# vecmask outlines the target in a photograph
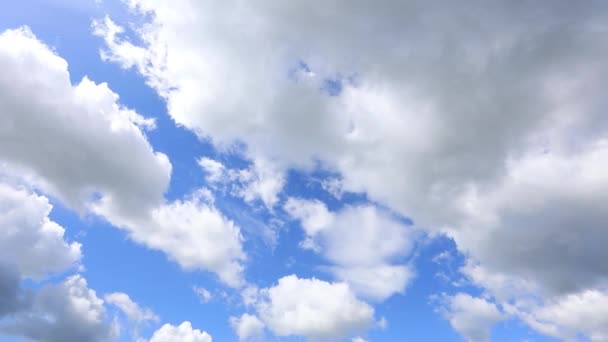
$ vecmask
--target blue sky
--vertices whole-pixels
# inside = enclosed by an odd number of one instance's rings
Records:
[[[603,199],[608,179],[594,171],[605,165],[608,124],[603,115],[600,89],[605,81],[593,75],[606,72],[603,30],[584,23],[599,23],[608,13],[602,4],[563,6],[543,15],[543,6],[472,3],[462,8],[444,8],[439,2],[398,4],[387,1],[372,9],[365,4],[280,4],[264,1],[257,5],[149,1],[131,9],[121,1],[34,0],[0,4],[0,65],[11,78],[1,79],[0,109],[10,130],[0,130],[0,183],[0,220],[6,227],[0,242],[0,265],[16,272],[19,285],[0,287],[6,303],[0,305],[0,341],[206,341],[273,341],[606,341],[607,270],[599,264],[606,235],[605,212],[593,204]],[[51,235],[31,221],[52,221],[66,230],[62,235]],[[74,91],[46,80],[67,73]],[[34,199],[52,204],[50,213],[34,211]],[[46,241],[54,237],[48,256],[34,251]],[[154,119],[154,129],[140,123],[140,117]],[[53,68],[58,58],[67,62],[67,70]],[[87,88],[78,86],[84,76],[94,82]],[[203,300],[194,288],[208,290],[209,298]],[[36,236],[36,245],[15,245]],[[520,69],[531,70],[527,76],[511,76]],[[593,71],[571,74],[584,64]],[[191,328],[176,332],[183,322],[191,322]],[[66,101],[54,102],[64,88]],[[82,332],[68,331],[70,326],[83,326]],[[113,24],[126,28],[114,35]],[[15,30],[26,25],[32,34]],[[247,326],[243,314],[256,322]],[[561,33],[561,45],[551,40]],[[488,41],[503,42],[489,49]]]

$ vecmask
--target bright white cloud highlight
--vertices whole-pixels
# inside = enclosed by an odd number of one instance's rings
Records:
[[[277,285],[261,290],[261,297],[256,306],[260,318],[272,332],[279,336],[301,335],[313,339],[337,339],[365,329],[373,322],[374,310],[371,306],[357,299],[346,283],[331,283],[316,279],[303,279],[293,275],[280,278]]]
[[[239,341],[246,341],[257,340],[261,341],[263,337],[264,328],[264,324],[259,318],[254,315],[248,314],[246,313],[239,317],[230,317],[230,323],[232,327],[239,339]]]
[[[445,317],[450,322],[451,326],[469,342],[490,342],[491,330],[495,323],[505,318],[504,315],[500,312],[494,304],[482,298],[476,298],[464,293],[459,293],[453,296],[445,296],[442,298],[444,307],[438,309]]]
[[[212,342],[212,337],[207,332],[192,328],[191,322],[185,321],[178,326],[174,326],[170,324],[165,324],[155,332],[149,342]]]

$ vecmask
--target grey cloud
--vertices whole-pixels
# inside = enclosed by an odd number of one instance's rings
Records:
[[[19,273],[13,268],[4,264],[0,264],[0,318],[14,313],[18,311],[24,303],[23,302],[24,298],[21,286]]]
[[[23,336],[36,341],[53,342],[80,341],[103,342],[115,340],[114,331],[110,323],[106,320],[103,301],[96,297],[95,292],[89,289],[85,279],[79,276],[73,276],[66,279],[63,283],[56,285],[49,285],[42,288],[32,297],[31,305],[24,307],[17,311],[8,319],[0,323],[0,332],[12,335]]]

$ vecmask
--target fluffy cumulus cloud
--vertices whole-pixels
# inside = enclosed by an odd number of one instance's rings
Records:
[[[230,317],[230,323],[240,341],[259,341],[263,340],[264,323],[260,320],[257,316],[246,313],[239,317]]]
[[[412,246],[412,234],[407,227],[390,214],[373,206],[348,206],[337,212],[330,212],[322,202],[315,200],[306,200],[295,198],[289,198],[284,206],[285,211],[292,217],[299,220],[306,234],[305,240],[301,242],[301,246],[319,252],[332,263],[328,268],[335,277],[348,283],[357,294],[372,299],[383,300],[395,293],[402,292],[413,275],[413,271],[400,260],[407,256]]]
[[[255,306],[258,312],[259,317],[272,332],[279,336],[301,335],[313,340],[335,340],[367,328],[373,323],[374,309],[367,304],[357,299],[347,284],[343,283],[330,283],[315,278],[309,279],[299,278],[293,274],[279,279],[276,285],[269,288],[261,289]]]
[[[22,280],[27,279],[38,281],[73,268],[81,262],[81,247],[79,243],[66,241],[64,237],[65,229],[48,217],[52,208],[47,197],[35,193],[25,187],[0,182],[0,225],[2,229],[0,236],[0,319],[0,334],[20,336],[36,341],[58,342],[63,341],[113,341],[116,335],[113,326],[108,322],[102,300],[89,288],[85,279],[78,275],[69,277],[59,284],[48,284],[36,289],[23,288]]]
[[[0,110],[3,114],[3,123],[0,128],[0,148],[1,174],[6,178],[13,178],[52,195],[71,207],[82,212],[91,212],[101,215],[114,225],[125,229],[134,240],[154,249],[162,251],[186,269],[201,269],[217,273],[222,281],[234,286],[241,283],[242,259],[240,229],[215,209],[212,204],[199,201],[197,196],[167,204],[163,196],[169,184],[171,165],[166,155],[154,151],[146,138],[144,130],[154,128],[154,122],[121,105],[116,94],[104,83],[98,84],[85,77],[75,85],[71,85],[67,62],[34,36],[28,28],[4,31],[0,36],[0,65],[4,71],[0,77]],[[44,218],[50,209],[44,199],[38,198],[38,203],[16,211],[13,218],[6,216],[6,225],[21,223],[29,233],[21,237],[40,247],[19,262],[31,273],[41,273],[37,268],[54,263],[59,267],[80,257],[78,244],[65,245],[61,243],[62,228]],[[55,250],[57,256],[36,263],[37,253]],[[16,222],[21,210],[27,210],[32,217],[28,221]],[[66,247],[71,251],[66,257],[58,257]],[[3,200],[4,209],[10,209],[10,200]],[[37,229],[35,217],[40,217],[42,224]],[[13,228],[3,232],[9,240]],[[10,253],[12,247],[8,245],[1,253]],[[2,196],[8,196],[7,190],[2,188]],[[40,240],[40,235],[50,239]]]
[[[137,69],[167,102],[169,114],[176,122],[213,141],[219,148],[243,142],[248,159],[271,161],[277,168],[322,166],[340,174],[342,190],[364,192],[374,200],[412,218],[418,226],[453,237],[472,262],[483,266],[490,280],[505,277],[534,291],[511,291],[511,297],[536,296],[549,303],[565,296],[605,290],[608,280],[604,259],[608,213],[601,209],[608,183],[605,171],[608,122],[604,114],[608,51],[605,36],[606,6],[603,2],[498,2],[439,3],[430,1],[390,1],[372,5],[364,1],[339,1],[321,6],[306,1],[242,3],[234,0],[220,3],[203,1],[130,0],[131,9],[149,15],[150,24],[139,28],[141,46],[128,43],[111,19],[98,21],[95,32],[106,39],[103,58]]]
[[[167,186],[172,166],[165,155],[153,151],[140,128],[142,123],[149,122],[138,114],[118,104],[118,95],[111,91],[105,83],[97,84],[85,77],[76,85],[71,85],[67,62],[36,38],[28,28],[4,31],[0,36],[0,64],[5,71],[0,78],[0,107],[3,113],[3,124],[0,130],[0,136],[4,142],[0,148],[0,158],[11,168],[23,172],[44,190],[54,194],[74,208],[81,209],[95,200],[96,194],[103,196],[108,207],[104,210],[114,210],[126,213],[139,212],[162,202],[162,196]]]
[[[452,296],[444,295],[441,299],[443,306],[438,309],[449,321],[452,327],[459,333],[469,342],[490,342],[491,330],[494,324],[500,320],[504,319],[504,315],[497,309],[496,305],[482,298],[476,298],[464,293],[459,293]]]
[[[108,322],[103,302],[94,291],[88,288],[86,280],[79,275],[69,277],[62,283],[55,285],[47,285],[35,293],[26,292],[22,295],[28,297],[17,311],[13,312],[9,319],[3,320],[0,324],[0,333],[21,336],[37,341],[59,342],[64,341],[113,341],[116,337],[116,331]]]
[[[0,258],[1,262],[10,262],[10,267],[15,268],[21,277],[41,279],[52,273],[60,272],[75,266],[79,263],[81,256],[81,245],[76,242],[67,242],[64,238],[64,228],[55,222],[50,220],[48,216],[52,208],[45,196],[38,195],[25,188],[20,188],[6,184],[0,183],[0,228]]]
[[[207,332],[196,329],[193,328],[190,322],[186,321],[177,326],[166,324],[162,326],[162,327],[155,331],[149,342],[212,342],[212,337]]]
[[[243,283],[242,275],[243,267],[242,262],[245,258],[245,254],[242,248],[242,238],[239,226],[227,218],[215,208],[206,196],[207,192],[199,191],[189,198],[168,203],[152,210],[148,215],[140,217],[112,217],[112,222],[129,230],[132,239],[152,248],[167,252],[170,259],[177,261],[185,270],[202,269],[212,271],[226,284],[236,287]]]

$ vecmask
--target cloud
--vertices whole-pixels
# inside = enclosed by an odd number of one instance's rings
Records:
[[[159,320],[158,316],[149,308],[143,308],[133,301],[131,299],[127,294],[119,292],[107,294],[103,297],[108,304],[111,304],[119,308],[126,316],[129,320],[134,322],[157,321]]]
[[[212,296],[211,292],[204,288],[199,286],[195,286],[194,285],[193,290],[198,297],[201,302],[202,303],[206,303],[210,301],[212,297]]]
[[[477,298],[465,293],[459,293],[452,296],[444,295],[442,299],[444,306],[438,309],[450,323],[451,326],[469,342],[490,342],[491,330],[494,324],[504,318],[504,316],[493,303],[481,298]]]
[[[142,46],[130,46],[108,22],[98,26],[97,34],[106,38],[105,58],[136,69],[167,102],[168,112],[175,121],[222,148],[243,142],[248,159],[270,160],[279,166],[309,169],[318,165],[340,174],[342,191],[364,192],[369,198],[413,219],[417,226],[454,237],[460,251],[485,268],[491,278],[503,277],[535,289],[533,295],[548,299],[606,287],[606,268],[601,262],[605,246],[607,214],[599,205],[605,202],[606,176],[603,170],[608,123],[604,114],[608,51],[603,27],[606,20],[605,3],[582,4],[563,1],[546,10],[546,2],[490,3],[482,1],[446,4],[425,1],[389,2],[374,6],[364,1],[340,1],[321,7],[306,1],[241,3],[237,2],[207,3],[161,0],[147,1],[132,0],[130,6],[152,20],[139,30]],[[322,90],[328,79],[337,80],[339,91],[331,96]],[[516,291],[510,296],[525,297],[531,293]],[[125,46],[137,52],[124,53]]]
[[[608,254],[603,246],[608,243],[608,234],[604,234],[607,216],[601,205],[608,197],[608,176],[597,171],[599,166],[608,164],[608,140],[602,140],[588,146],[574,157],[558,153],[540,153],[511,162],[504,178],[497,186],[484,192],[472,188],[461,200],[463,208],[468,214],[460,226],[467,228],[448,230],[459,246],[469,251],[486,269],[532,281],[548,294],[576,292],[588,288],[608,286],[608,266],[601,262]]]
[[[304,279],[291,275],[279,279],[277,285],[261,290],[260,298],[256,305],[259,317],[272,332],[279,336],[301,335],[313,339],[337,339],[367,328],[373,321],[374,311],[372,307],[356,298],[346,283],[331,283],[316,279]]]
[[[151,309],[142,307],[131,299],[127,293],[115,292],[104,295],[105,302],[118,308],[123,313],[126,318],[126,325],[130,326],[130,333],[134,341],[140,342],[140,329],[142,325],[151,322],[158,322],[159,318]],[[115,323],[117,327],[120,327],[118,316],[115,316]]]
[[[323,255],[334,264],[328,268],[335,277],[348,283],[357,294],[376,300],[383,300],[396,293],[402,292],[413,277],[413,273],[407,265],[400,263],[399,259],[407,256],[412,247],[412,235],[406,226],[400,223],[388,213],[369,205],[359,206],[347,206],[337,212],[330,212],[324,204],[317,200],[306,200],[295,198],[289,198],[284,206],[285,211],[292,217],[299,220],[307,238],[300,244],[305,248],[309,248]]]
[[[78,265],[82,256],[80,243],[74,242],[68,243],[64,238],[65,229],[48,217],[52,207],[45,196],[38,195],[24,188],[19,188],[0,182],[0,225],[3,229],[0,233],[0,260],[10,263],[10,267],[15,268],[21,277],[39,279],[45,278],[48,274],[57,273],[72,268]]]
[[[107,210],[125,213],[139,213],[162,203],[162,196],[167,187],[171,171],[171,164],[164,154],[154,152],[137,124],[146,121],[140,115],[118,104],[118,95],[111,91],[105,83],[97,84],[85,77],[76,85],[71,85],[67,62],[36,38],[27,27],[14,30],[8,30],[0,34],[0,65],[8,71],[0,77],[0,88],[2,92],[0,103],[5,123],[0,131],[0,136],[5,142],[0,149],[0,158],[12,169],[21,171],[37,185],[46,191],[55,195],[72,207],[83,211],[88,205],[95,204],[98,194],[108,205]]]
[[[189,270],[201,269],[208,270],[217,274],[221,281],[231,286],[237,287],[243,284],[242,273],[244,268],[242,262],[246,257],[242,247],[242,237],[238,226],[222,214],[204,197],[204,193],[198,192],[188,199],[178,200],[161,206],[151,211],[150,215],[139,218],[123,217],[113,217],[108,214],[110,221],[119,226],[127,228],[132,239],[154,249],[165,251],[170,259],[177,261],[184,269]]]
[[[293,218],[299,220],[303,229],[308,237],[313,238],[325,229],[329,228],[335,219],[333,214],[328,209],[324,203],[318,200],[307,200],[298,198],[290,197],[283,206],[284,210]]]
[[[13,313],[9,319],[0,323],[0,331],[5,334],[22,336],[37,341],[53,342],[72,341],[97,341],[102,342],[115,340],[116,332],[106,319],[106,312],[101,299],[97,297],[96,292],[88,288],[86,280],[79,275],[75,275],[67,278],[64,282],[56,285],[48,285],[32,294],[28,304],[24,304],[20,309]]]
[[[221,190],[228,191],[230,194],[241,198],[248,203],[252,203],[258,200],[264,204],[268,210],[272,210],[277,203],[279,199],[278,195],[282,190],[286,180],[283,172],[270,162],[258,159],[246,169],[232,169],[226,168],[221,162],[204,157],[199,159],[199,164],[206,173],[206,179],[210,186],[221,186]]]
[[[608,339],[608,317],[607,313],[608,295],[605,291],[591,290],[586,290],[557,297],[544,302],[506,304],[504,310],[521,319],[534,329],[541,333],[566,341],[578,341],[584,336],[588,337],[590,341],[604,341]]]
[[[20,275],[14,268],[0,263],[0,319],[7,315],[14,313],[22,306],[25,299],[21,289],[21,282]]]
[[[116,336],[114,328],[107,320],[103,301],[99,299],[94,291],[89,289],[86,280],[79,275],[69,277],[59,284],[49,284],[33,289],[23,287],[21,282],[25,279],[39,281],[73,268],[79,264],[82,256],[80,243],[66,241],[64,235],[65,229],[48,217],[52,208],[47,197],[35,193],[25,187],[13,185],[0,178],[0,225],[2,229],[0,236],[0,312],[0,333],[25,337],[33,340],[50,342],[71,341],[113,341]]]
[[[154,151],[146,138],[144,130],[154,128],[154,122],[119,104],[119,96],[104,83],[98,84],[85,77],[76,85],[71,85],[67,62],[34,36],[27,26],[16,30],[7,30],[0,34],[0,66],[5,72],[0,75],[0,110],[3,114],[3,124],[0,128],[0,159],[2,167],[0,171],[5,178],[16,178],[21,182],[56,197],[69,207],[85,213],[92,212],[102,216],[115,226],[125,229],[132,239],[146,246],[163,252],[186,269],[201,269],[217,273],[221,280],[236,287],[241,281],[243,252],[239,227],[225,217],[211,204],[199,201],[200,192],[191,198],[167,203],[163,195],[169,184],[171,165],[166,155]],[[40,261],[35,251],[20,261],[29,273],[41,273],[36,267],[46,267],[55,262],[58,268],[79,258],[79,244],[62,245],[63,229],[47,219],[39,229],[32,218],[30,230],[29,243],[38,244],[40,253],[56,251],[56,256]],[[30,214],[44,217],[50,209],[44,199],[39,199],[40,204],[29,207]],[[60,258],[62,250],[70,248],[70,255]],[[46,236],[44,241],[38,239],[36,234]],[[12,247],[8,246],[4,251],[10,252]]]
[[[263,337],[264,327],[264,323],[260,321],[258,317],[246,313],[239,317],[230,317],[230,323],[233,329],[236,333],[240,341],[261,340]]]
[[[165,324],[155,332],[149,342],[212,342],[212,337],[207,332],[196,329],[193,329],[191,323],[186,321],[177,326],[174,326],[170,324]]]

